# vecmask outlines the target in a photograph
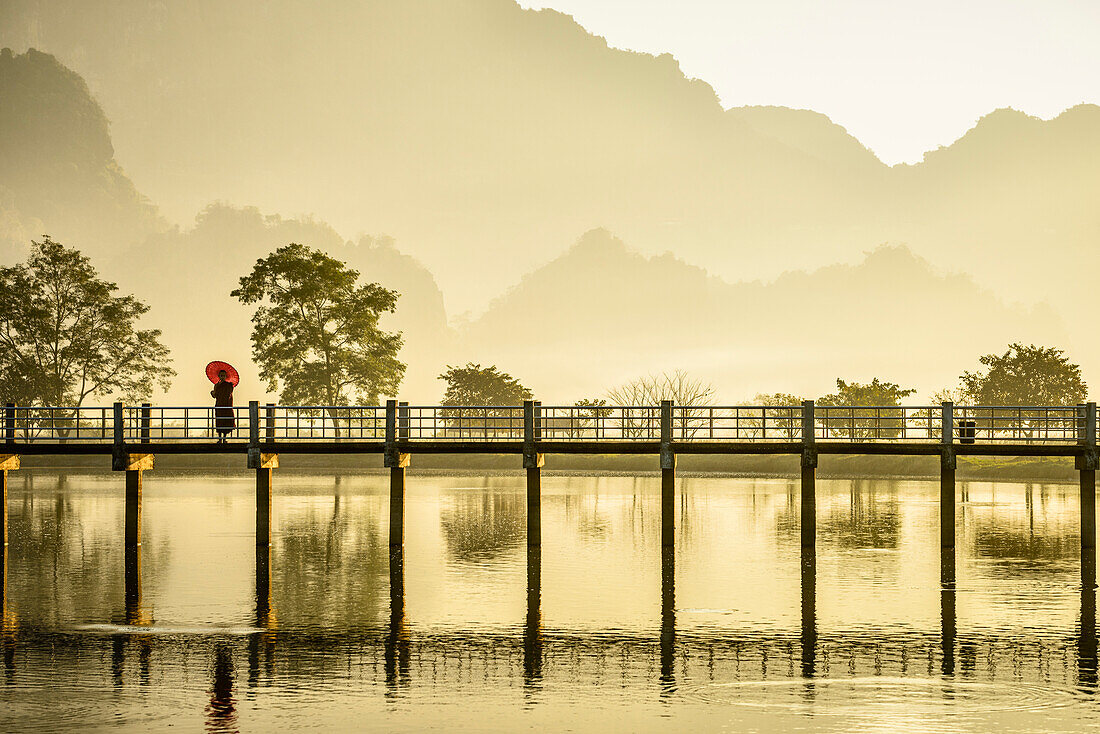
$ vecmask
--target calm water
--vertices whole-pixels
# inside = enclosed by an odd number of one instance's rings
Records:
[[[523,478],[518,476],[423,476],[410,472],[405,553],[391,558],[387,545],[387,478],[277,472],[270,556],[254,548],[254,482],[249,473],[219,476],[158,471],[146,473],[140,588],[124,584],[123,484],[121,475],[22,471],[10,474],[10,530],[3,615],[0,730],[79,729],[250,731],[289,729],[420,731],[432,729],[618,731],[622,730],[839,731],[1080,731],[1100,725],[1094,588],[1082,589],[1076,486],[999,483],[962,484],[955,586],[941,583],[936,481],[819,481],[819,546],[813,558],[799,552],[797,482],[783,479],[687,478],[680,482],[678,543],[674,554],[662,554],[657,477],[544,477],[542,554],[527,555]]]

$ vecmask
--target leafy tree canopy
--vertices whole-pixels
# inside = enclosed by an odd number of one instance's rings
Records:
[[[447,370],[438,377],[445,380],[447,385],[442,405],[447,406],[514,406],[532,398],[532,392],[507,373],[502,372],[494,365],[483,368],[480,364],[468,363],[462,367],[448,365]]]
[[[161,331],[136,329],[136,324],[149,308],[133,296],[116,296],[117,285],[99,278],[88,257],[45,236],[41,242],[32,241],[32,250],[25,264],[0,269],[0,388],[3,400],[24,405],[79,406],[90,397],[115,397],[132,402],[150,397],[154,384],[166,391],[175,372],[170,368],[169,350],[160,341]]]
[[[769,394],[757,394],[754,399],[754,404],[765,406],[799,406],[803,403],[803,398],[797,395],[782,393],[773,393]]]
[[[253,317],[253,356],[270,391],[278,391],[284,404],[340,406],[352,400],[369,404],[378,404],[381,395],[396,395],[406,365],[396,358],[403,341],[400,333],[389,333],[378,328],[381,314],[394,311],[398,294],[375,283],[358,284],[359,272],[320,251],[294,242],[257,261],[249,275],[242,277],[232,295],[245,304],[260,304]]]
[[[838,378],[836,382],[837,386],[837,392],[820,398],[817,402],[823,406],[895,406],[900,404],[901,399],[915,393],[915,389],[902,389],[898,384],[881,381],[876,377],[871,383],[862,384],[854,382],[850,383]]]
[[[987,354],[978,359],[984,368],[974,372],[965,372],[961,375],[962,391],[967,401],[977,405],[1074,405],[1086,400],[1087,387],[1081,376],[1080,367],[1070,362],[1060,349],[1012,343],[1003,355]]]

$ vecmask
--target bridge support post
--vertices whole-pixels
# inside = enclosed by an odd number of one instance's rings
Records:
[[[1082,554],[1087,550],[1091,553],[1095,553],[1096,543],[1096,471],[1100,466],[1100,457],[1097,446],[1097,427],[1096,402],[1090,402],[1084,405],[1078,406],[1079,422],[1083,422],[1083,437],[1081,449],[1075,460],[1076,467],[1079,471],[1080,489],[1080,531]]]
[[[131,453],[125,441],[125,419],[123,403],[117,402],[113,404],[113,427],[112,470],[125,472],[125,510],[124,535],[126,586],[127,590],[140,589],[140,555],[143,493],[143,472],[155,468],[155,455],[149,454]],[[143,409],[139,423],[139,443],[144,433],[145,425]]]
[[[386,428],[384,454],[384,465],[390,469],[390,509],[389,544],[391,548],[403,548],[405,509],[406,469],[410,464],[410,454],[400,452],[398,442],[398,404],[396,400],[386,400]],[[405,437],[407,440],[407,404],[402,406]]]
[[[544,465],[544,456],[537,451],[538,446],[537,442],[541,439],[541,414],[540,405],[534,401],[528,400],[523,403],[524,422],[523,466],[526,472],[527,543],[529,547],[541,547],[541,469]]]
[[[248,406],[249,426],[248,468],[256,470],[256,518],[255,541],[258,547],[266,547],[270,545],[273,477],[273,470],[279,467],[279,454],[264,452],[260,442],[260,414],[258,401],[250,401]],[[269,443],[274,440],[274,406],[268,405],[265,412],[265,435]]]
[[[675,480],[676,458],[672,445],[673,431],[673,400],[662,400],[660,406],[660,460],[662,480],[661,485],[661,535],[663,548],[671,548],[675,546]]]
[[[818,457],[814,429],[814,400],[803,401],[802,410],[801,501],[800,523],[801,527],[801,547],[806,548],[816,548],[816,469],[818,465]]]
[[[953,403],[945,400],[941,405],[940,504],[940,531],[941,549],[955,549],[956,521],[955,505],[957,460],[954,448]]]
[[[7,547],[9,538],[8,525],[8,472],[20,469],[20,456],[11,454],[0,454],[0,501],[2,501],[2,545]]]

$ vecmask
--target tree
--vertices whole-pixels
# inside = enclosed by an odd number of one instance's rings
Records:
[[[607,406],[607,400],[600,398],[593,399],[580,399],[573,404],[576,409],[573,413],[575,420],[571,420],[568,429],[569,438],[578,438],[583,436],[586,429],[591,426],[597,439],[600,435],[600,428],[605,419],[613,413],[612,409]]]
[[[338,412],[334,407],[348,405],[352,400],[367,405],[377,405],[382,395],[396,395],[406,366],[396,358],[402,344],[402,334],[385,332],[379,326],[380,315],[395,311],[398,294],[375,283],[358,284],[359,272],[320,251],[293,242],[257,261],[249,275],[242,277],[231,295],[247,305],[260,304],[253,316],[252,353],[269,391],[278,392],[282,402],[293,405],[327,406],[339,436]]]
[[[22,265],[0,268],[0,387],[2,400],[28,406],[80,407],[89,397],[116,397],[130,402],[149,398],[155,385],[166,391],[175,373],[170,366],[169,350],[160,342],[160,330],[135,328],[138,321],[150,309],[133,296],[116,296],[117,284],[100,279],[90,260],[76,249],[68,248],[44,235],[42,242],[33,241],[30,256]]]
[[[797,395],[780,393],[757,394],[752,402],[757,405],[775,410],[764,410],[760,419],[751,421],[751,425],[758,428],[762,438],[774,438],[795,439],[801,437],[801,414],[803,398]],[[794,408],[790,411],[780,410],[784,408]]]
[[[449,408],[441,412],[446,424],[456,427],[461,435],[464,430],[470,433],[492,431],[497,434],[502,430],[510,434],[522,431],[522,424],[516,425],[511,419],[516,416],[506,408],[518,406],[533,396],[532,392],[509,374],[502,372],[494,365],[486,367],[471,362],[461,367],[448,365],[447,370],[437,377],[447,382],[445,394],[441,404]],[[490,406],[500,406],[497,410]]]
[[[1087,387],[1081,376],[1079,366],[1070,362],[1060,349],[1012,343],[1003,355],[987,354],[978,359],[985,369],[961,374],[961,392],[966,401],[975,406],[1073,406],[1086,400]],[[1037,431],[1045,433],[1052,431],[1063,437],[1074,432],[1076,416],[1040,410],[1017,410],[990,409],[971,412],[969,416],[978,427],[994,432],[1002,430],[1021,431],[1024,436],[1033,437]]]
[[[652,375],[636,378],[608,391],[608,399],[612,404],[625,407],[636,406],[658,406],[663,400],[671,400],[681,408],[675,412],[674,427],[678,428],[680,437],[689,438],[701,427],[706,407],[714,404],[715,389],[711,384],[691,376],[683,370],[675,370]],[[624,411],[621,420],[621,426],[626,438],[642,438],[654,432],[655,424],[651,415],[645,415],[635,411]]]
[[[901,399],[915,393],[915,389],[902,389],[898,384],[880,381],[877,377],[870,383],[862,384],[854,382],[849,383],[837,378],[837,392],[820,398],[817,403],[825,409],[822,418],[827,430],[834,435],[853,439],[862,438],[894,438],[902,435],[905,425],[904,409],[890,410],[893,406],[899,406]]]
[[[965,399],[974,405],[991,406],[1070,406],[1086,401],[1087,387],[1081,376],[1080,367],[1070,362],[1059,349],[1012,343],[1003,355],[987,354],[978,359],[986,369],[963,373],[960,378]]]

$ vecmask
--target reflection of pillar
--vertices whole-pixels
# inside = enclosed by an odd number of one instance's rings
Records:
[[[816,622],[816,550],[812,547],[802,547],[801,554],[800,572],[801,582],[801,675],[806,678],[811,678],[815,676],[817,635]]]
[[[675,643],[675,550],[670,546],[662,548],[661,607],[660,664],[660,679],[663,688],[669,689],[675,684],[674,669]]]
[[[392,687],[403,682],[407,682],[409,671],[409,648],[406,629],[405,610],[404,570],[403,548],[390,548],[389,568],[390,590],[390,622],[385,644],[385,669],[387,686]]]
[[[234,667],[231,651],[228,645],[222,644],[216,648],[213,670],[213,679],[210,702],[207,708],[207,729],[211,731],[233,731],[236,727],[236,717],[234,693]]]
[[[1097,418],[1096,403],[1090,402],[1078,408],[1083,413],[1084,425],[1084,438],[1082,442],[1081,451],[1075,458],[1075,464],[1079,472],[1080,494],[1080,540],[1082,550],[1096,548],[1096,471],[1100,466],[1100,455],[1097,448]]]
[[[270,545],[257,545],[255,552],[255,623],[259,631],[253,633],[249,640],[248,651],[248,683],[250,689],[257,686],[260,675],[261,652],[265,653],[270,675],[273,653],[272,638],[270,632],[272,625],[271,594]]]
[[[1081,593],[1080,628],[1078,643],[1078,685],[1091,691],[1096,691],[1098,679],[1098,648],[1096,622],[1096,555],[1093,549],[1082,550],[1081,569],[1082,582]]]
[[[541,590],[541,549],[536,546],[529,546],[527,552],[527,607],[524,634],[524,679],[526,685],[532,685],[541,680],[542,672]]]
[[[13,682],[15,670],[14,615],[9,612],[7,605],[6,587],[7,551],[7,546],[0,546],[0,633],[3,643],[3,657],[5,673],[5,680],[9,683]]]
[[[955,674],[955,649],[957,633],[956,594],[955,581],[956,577],[954,548],[941,548],[941,589],[940,596],[941,618],[941,672],[943,676],[951,676]]]

